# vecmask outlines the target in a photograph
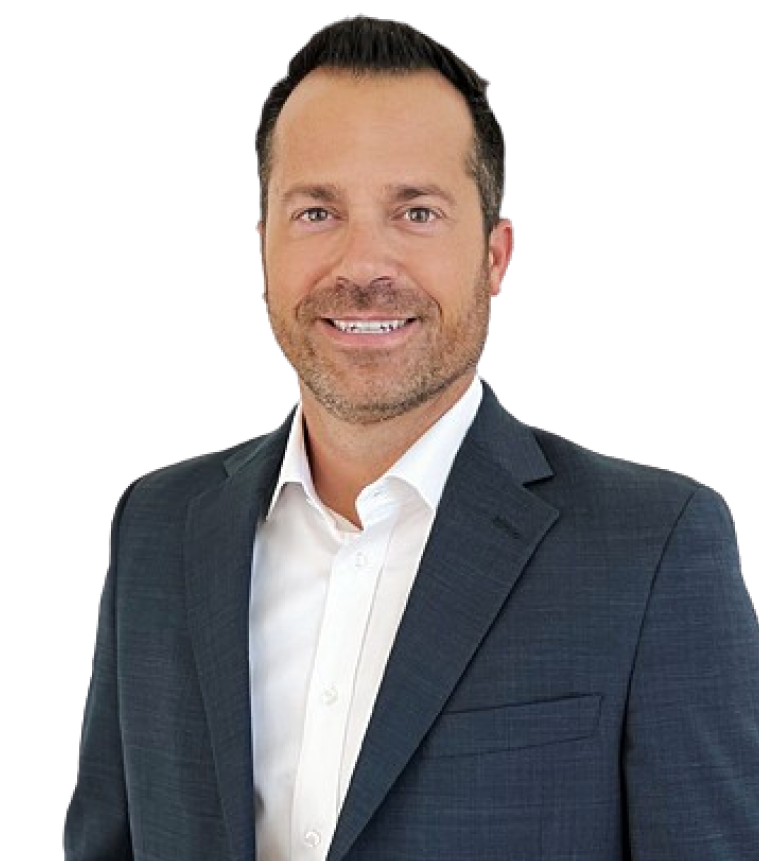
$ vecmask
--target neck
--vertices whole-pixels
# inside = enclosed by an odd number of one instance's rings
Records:
[[[360,527],[355,500],[362,490],[381,476],[434,424],[463,396],[475,376],[473,371],[453,383],[440,393],[418,407],[392,419],[359,425],[343,421],[325,410],[306,389],[302,388],[303,413],[309,462],[316,491],[322,503]]]

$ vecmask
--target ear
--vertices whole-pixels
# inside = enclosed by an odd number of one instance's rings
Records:
[[[500,291],[502,281],[510,261],[513,249],[513,229],[511,221],[507,219],[500,219],[491,231],[488,241],[488,271],[490,295],[495,297]]]

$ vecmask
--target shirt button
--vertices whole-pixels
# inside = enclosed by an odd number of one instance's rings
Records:
[[[313,848],[318,847],[321,842],[321,836],[319,832],[314,830],[310,830],[304,834],[304,842],[308,847]]]
[[[321,700],[323,704],[328,705],[332,705],[337,701],[338,697],[338,692],[335,686],[331,686],[323,691],[321,695]]]
[[[355,554],[354,560],[354,564],[356,568],[361,568],[366,565],[368,560],[366,554],[359,552]]]

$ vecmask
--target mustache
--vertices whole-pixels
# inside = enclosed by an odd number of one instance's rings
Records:
[[[394,317],[422,317],[434,312],[435,304],[425,293],[407,285],[399,283],[390,278],[378,278],[364,284],[360,284],[346,279],[339,279],[333,284],[324,287],[311,293],[302,300],[298,307],[298,315],[310,319],[326,317],[339,317],[351,312],[384,313]]]

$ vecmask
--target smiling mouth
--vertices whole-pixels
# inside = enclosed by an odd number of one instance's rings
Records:
[[[351,319],[347,320],[337,319],[330,319],[327,321],[340,331],[353,334],[360,334],[373,335],[384,334],[398,330],[412,322],[414,318],[406,318],[402,319],[372,320],[363,320]]]

